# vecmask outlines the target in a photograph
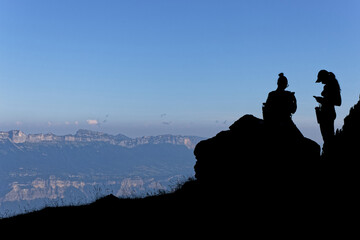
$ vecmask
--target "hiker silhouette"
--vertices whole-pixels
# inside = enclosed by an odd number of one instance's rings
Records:
[[[291,116],[295,113],[297,108],[297,104],[294,92],[284,90],[289,86],[287,78],[285,77],[283,73],[280,73],[277,83],[278,86],[276,90],[269,93],[266,102],[263,107],[263,114],[264,120],[271,123],[282,124],[287,123],[291,121]]]
[[[324,147],[330,143],[334,135],[334,122],[336,117],[335,106],[341,106],[341,97],[340,92],[341,90],[338,82],[334,74],[325,70],[320,70],[318,74],[318,78],[315,83],[323,83],[324,85],[323,91],[321,92],[321,96],[314,96],[315,100],[319,103],[319,106],[315,108],[316,112],[317,120],[320,126],[321,133],[324,141]]]

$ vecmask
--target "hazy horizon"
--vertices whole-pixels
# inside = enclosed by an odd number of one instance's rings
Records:
[[[100,126],[95,127],[91,127],[84,125],[82,127],[80,126],[71,130],[67,129],[57,129],[55,132],[49,129],[47,130],[44,128],[34,129],[32,126],[31,129],[23,128],[16,128],[0,129],[0,131],[6,132],[14,130],[19,130],[27,134],[46,134],[51,133],[59,136],[70,135],[74,135],[77,131],[82,129],[114,135],[121,134],[131,138],[137,138],[147,136],[155,136],[171,134],[171,135],[196,136],[206,138],[210,138],[214,136],[221,131],[225,131],[230,129],[228,128],[232,123],[232,122],[227,125],[224,122],[222,128],[215,128],[200,126],[197,128],[197,132],[187,129],[179,130],[171,132],[151,126],[147,128],[139,128],[135,126],[131,129],[124,127],[125,128],[118,131],[112,131],[115,130],[111,127],[107,129]],[[323,144],[322,138],[317,131],[319,131],[318,129],[311,126],[298,126],[304,136],[309,138],[315,141],[321,145]],[[127,132],[135,133],[137,134],[127,134]]]

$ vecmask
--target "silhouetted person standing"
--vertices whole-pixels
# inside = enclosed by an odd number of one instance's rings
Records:
[[[288,81],[284,74],[280,72],[277,84],[278,86],[276,90],[269,93],[268,97],[263,110],[264,118],[265,121],[275,123],[282,124],[292,122],[291,117],[296,111],[297,107],[297,104],[294,92],[284,90],[288,87]]]
[[[336,117],[335,106],[341,106],[341,100],[340,87],[338,82],[334,74],[325,70],[321,70],[318,74],[318,78],[316,83],[323,83],[324,87],[320,97],[318,96],[313,96],[320,105],[320,106],[315,108],[318,122],[320,126],[321,133],[324,141],[324,146],[329,143],[334,135],[334,122]]]

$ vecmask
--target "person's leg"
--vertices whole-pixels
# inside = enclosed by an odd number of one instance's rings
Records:
[[[334,136],[334,120],[328,120],[324,121],[324,119],[320,124],[320,128],[321,132],[324,142],[326,142]]]
[[[328,120],[326,121],[322,121],[320,124],[320,128],[324,143],[323,146],[323,152],[326,152],[328,147],[330,147],[332,139],[334,136],[334,120]]]

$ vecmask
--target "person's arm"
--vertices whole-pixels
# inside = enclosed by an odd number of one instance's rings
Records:
[[[318,103],[323,104],[324,102],[324,98],[322,97],[317,96],[313,96]]]

